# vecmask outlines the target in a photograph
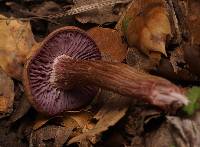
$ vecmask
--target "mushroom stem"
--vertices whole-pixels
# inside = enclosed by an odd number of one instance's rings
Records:
[[[144,100],[144,101],[157,106],[165,110],[170,110],[173,106],[173,110],[176,110],[182,106],[188,104],[188,101],[183,92],[183,90],[167,80],[162,78],[141,72],[125,64],[119,63],[113,63],[95,60],[96,61],[90,60],[85,60],[73,59],[66,55],[62,55],[57,58],[54,62],[53,69],[51,76],[51,82],[58,88],[62,88],[69,90],[77,86],[90,84],[119,93],[119,94],[136,98]]]

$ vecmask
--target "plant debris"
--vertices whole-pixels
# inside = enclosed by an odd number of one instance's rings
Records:
[[[25,0],[21,1],[0,1],[0,137],[0,146],[5,147],[15,146],[26,147],[33,147],[37,146],[42,147],[50,146],[61,147],[67,146],[94,147],[108,146],[159,147],[165,146],[168,147],[200,147],[200,116],[200,100],[200,68],[199,64],[200,60],[200,2],[197,0],[61,0],[42,1]],[[25,80],[22,78],[24,66],[29,58],[38,54],[37,49],[42,46],[46,49],[55,49],[59,55],[63,48],[67,50],[78,42],[71,43],[68,49],[67,46],[69,39],[65,39],[59,46],[48,46],[43,44],[46,40],[46,36],[58,28],[69,27],[74,29],[76,27],[78,32],[82,30],[87,36],[93,40],[99,49],[99,59],[101,54],[103,61],[96,61],[106,63],[114,62],[110,68],[105,68],[106,65],[102,66],[104,75],[108,76],[106,81],[102,82],[104,79],[88,74],[85,78],[95,80],[99,78],[99,82],[102,87],[97,90],[96,96],[85,97],[92,99],[87,104],[79,108],[66,111],[53,116],[46,116],[35,110],[28,100],[26,90],[22,83]],[[149,98],[145,101],[140,101],[143,97],[121,95],[103,88],[108,87],[114,91],[117,84],[124,85],[120,92],[124,95],[124,92],[136,90],[133,94],[139,90],[142,94],[146,92]],[[81,74],[89,73],[94,68],[87,68],[89,64],[84,64],[76,73]],[[142,75],[147,75],[152,84],[155,82],[153,78],[164,80],[158,87],[156,84],[148,85],[147,79],[143,78]],[[178,102],[184,95],[184,101],[189,103],[182,108],[176,101],[172,101],[173,96],[178,97]],[[82,84],[80,76],[73,78],[72,74],[68,77],[73,79],[77,89]],[[117,73],[107,74],[114,66],[119,64],[121,65]],[[127,74],[128,70],[136,69],[132,72],[131,77],[139,77],[133,83]],[[111,78],[115,82],[122,78],[123,78],[118,84],[107,83]],[[165,85],[167,81],[161,77],[167,78],[170,82],[171,87],[166,88]],[[83,53],[84,57],[93,55],[89,53]],[[173,95],[172,90],[177,92],[182,95]],[[138,84],[134,84],[142,81],[146,84]],[[156,92],[152,94],[152,89],[156,88]],[[44,75],[40,75],[39,79],[43,79]],[[88,50],[82,45],[83,51]],[[80,62],[76,59],[72,59],[77,63]],[[95,70],[100,71],[99,65]],[[60,42],[60,39],[56,39],[55,42]],[[86,85],[92,83],[88,82],[83,83]],[[46,100],[51,96],[46,95]],[[49,63],[44,65],[45,69]],[[69,84],[64,81],[65,86]],[[35,62],[41,61],[38,58]],[[68,34],[69,38],[73,34]],[[54,41],[50,36],[50,41]],[[135,88],[130,88],[132,84]],[[165,97],[157,96],[161,94]],[[164,106],[167,111],[163,111]],[[51,55],[50,51],[46,54]],[[86,60],[87,63],[91,61]]]
[[[124,7],[124,5],[119,6],[115,8],[115,3],[117,4],[118,2],[118,0],[83,0],[76,0],[74,1],[75,5],[74,7],[78,7],[83,5],[88,4],[88,8],[91,6],[89,4],[96,4],[97,9],[86,12],[83,13],[76,16],[76,18],[79,22],[84,23],[88,23],[88,22],[92,23],[103,24],[109,22],[114,22],[118,20],[122,11],[123,11]],[[122,4],[126,4],[130,1],[125,0],[123,1],[119,1]],[[105,2],[105,7],[101,8],[99,8],[100,6],[104,4]],[[87,8],[87,7],[85,8],[86,10]]]
[[[0,41],[1,39],[0,46],[0,65],[6,72],[8,74],[12,77],[17,79],[21,79],[23,67],[24,62],[27,55],[30,51],[31,47],[33,46],[35,42],[34,37],[32,33],[30,23],[28,22],[21,22],[17,20],[0,20]],[[0,18],[6,18],[5,16],[1,15]]]
[[[14,96],[15,96],[14,89],[14,84],[11,78],[0,68],[0,118],[10,115],[13,110]]]

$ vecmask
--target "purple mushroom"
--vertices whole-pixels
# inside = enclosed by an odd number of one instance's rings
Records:
[[[37,50],[32,55],[29,59],[25,67],[24,74],[24,85],[26,93],[31,103],[37,111],[50,115],[58,114],[66,110],[73,110],[84,106],[91,102],[91,101],[95,96],[99,87],[114,91],[120,94],[137,98],[145,101],[164,109],[168,109],[172,106],[176,105],[176,109],[188,103],[187,99],[184,95],[182,89],[173,84],[165,79],[140,72],[122,63],[111,63],[103,61],[100,61],[101,57],[100,52],[95,42],[81,29],[74,27],[65,27],[57,30],[52,33],[45,39]]]

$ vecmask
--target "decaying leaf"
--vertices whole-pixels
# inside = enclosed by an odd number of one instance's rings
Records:
[[[91,29],[87,32],[93,39],[94,39],[101,52],[102,57],[106,59],[103,59],[108,61],[110,58],[112,61],[113,62],[122,62],[125,58],[127,50],[127,45],[126,45],[124,40],[123,40],[121,35],[115,30],[107,28],[96,27]]]
[[[36,130],[42,127],[48,122],[61,116],[53,117],[49,118],[49,117],[42,115],[39,114],[37,117],[37,118],[34,123],[33,128],[33,130]]]
[[[161,125],[160,128],[152,132],[146,134],[145,137],[143,144],[143,146],[148,147],[176,147],[176,145],[170,133],[168,124],[165,123]]]
[[[189,2],[190,6],[188,10],[189,10],[188,15],[188,21],[187,21],[190,33],[191,38],[191,42],[187,44],[184,48],[184,54],[185,59],[189,65],[190,70],[195,74],[200,77],[200,67],[198,63],[200,62],[200,15],[199,17],[200,9],[200,2],[195,0],[190,0]]]
[[[92,125],[91,128],[86,129],[83,133],[69,140],[68,144],[76,143],[80,143],[85,142],[85,141],[90,142],[93,144],[97,143],[100,139],[101,134],[105,131],[109,129],[108,128],[116,124],[125,114],[127,110],[131,100],[129,98],[118,95],[113,93],[111,97],[108,97],[108,100],[94,117],[97,121],[97,123]]]
[[[37,15],[40,16],[38,15],[42,16],[51,15],[52,13],[59,12],[60,8],[60,6],[56,3],[53,1],[44,1],[42,4],[35,7],[31,10],[32,13]]]
[[[47,126],[49,127],[44,127],[38,130],[33,133],[32,133],[29,144],[31,146],[37,146],[42,147],[51,146],[58,147],[62,147],[63,145],[66,141],[70,135],[73,129],[74,128],[67,128],[59,126],[51,125]]]
[[[196,75],[192,74],[189,70],[185,69],[180,70],[178,73],[175,73],[171,64],[169,61],[170,60],[164,59],[162,59],[158,68],[158,72],[157,72],[158,74],[163,76],[164,77],[172,80],[185,81],[191,82],[198,81],[200,80]]]
[[[22,71],[25,58],[27,54],[28,53],[35,42],[33,35],[31,31],[30,23],[28,22],[22,22],[18,20],[0,20],[0,47],[0,66],[11,76],[17,79],[21,79]],[[0,18],[6,19],[6,17],[0,14]]]
[[[82,111],[78,112],[69,112],[63,115],[64,116],[59,116],[51,118],[41,115],[39,115],[34,124],[33,129],[34,130],[32,133],[30,145],[33,144],[37,145],[41,144],[44,145],[50,143],[55,146],[62,146],[67,140],[70,136],[70,138],[80,134],[80,133],[84,132],[84,129],[88,128],[87,126],[89,122],[89,121],[92,117],[91,113],[85,111]],[[42,134],[43,132],[43,136]]]
[[[127,64],[134,67],[135,68],[137,68],[139,70],[149,71],[155,69],[158,62],[157,61],[161,59],[156,60],[158,59],[152,60],[154,59],[151,59],[143,53],[136,48],[134,47],[129,48],[131,47],[129,47],[127,52],[126,59]]]
[[[150,147],[158,147],[162,146],[171,147],[187,147],[191,146],[194,147],[198,147],[200,144],[199,138],[200,132],[199,122],[199,118],[198,118],[200,113],[198,112],[194,117],[190,118],[181,118],[173,116],[167,116],[167,121],[161,125],[161,126],[159,129],[155,130],[152,132],[146,133],[145,138],[145,146]]]
[[[171,116],[167,117],[167,122],[169,123],[170,127],[170,132],[172,137],[174,141],[176,146],[186,147],[190,146],[194,147],[198,147],[200,144],[199,135],[200,137],[200,131],[199,120],[196,118],[199,117],[199,111],[193,119],[189,118],[183,119],[184,118],[173,117]]]
[[[125,16],[125,20],[129,18],[129,22],[125,22],[123,23],[128,23],[126,28],[124,28],[125,32],[124,32],[127,39],[129,45],[131,46],[135,46],[140,49],[146,54],[148,55],[152,52],[159,52],[165,55],[166,55],[166,51],[165,46],[167,38],[167,37],[172,35],[171,31],[171,27],[168,12],[164,5],[165,5],[164,1],[160,0],[161,1],[138,0],[140,1],[135,1],[133,7],[135,7],[134,11],[131,12],[131,14],[127,14],[127,16]]]
[[[10,114],[13,110],[14,94],[15,96],[14,91],[14,84],[11,78],[0,68],[0,118],[10,115]]]
[[[27,97],[24,95],[22,95],[19,100],[19,103],[14,107],[16,107],[12,114],[9,118],[9,122],[13,123],[14,122],[16,121],[25,115],[31,107],[30,103],[28,101]]]
[[[89,112],[84,111],[80,111],[80,112],[75,113],[71,112],[73,113],[67,113],[64,118],[63,123],[63,125],[67,127],[68,123],[65,122],[69,119],[69,116],[71,120],[72,119],[77,123],[80,128],[84,128],[86,124],[88,124],[92,117],[92,114]]]
[[[84,0],[76,0],[74,1],[75,5],[74,8],[85,5],[88,5],[88,7],[85,7],[86,10],[91,7],[89,4],[96,4],[96,7],[99,9],[96,9],[77,15],[76,18],[79,22],[84,23],[90,22],[93,23],[102,24],[108,22],[113,22],[118,20],[120,15],[122,11],[125,7],[124,5],[119,6],[117,10],[114,10],[115,3],[127,4],[130,0],[119,1],[119,0]],[[104,7],[100,7],[103,5],[104,5]]]
[[[19,131],[19,127],[25,122],[23,121],[24,122],[20,122],[19,126],[18,124],[15,130],[10,128],[5,119],[2,119],[0,123],[0,146],[3,147],[13,147],[11,146],[20,147],[27,147],[27,142],[26,144],[23,140],[23,137],[21,137],[19,132],[17,131]]]
[[[137,107],[137,103],[134,104],[136,105],[132,105],[132,109],[130,111],[127,115],[127,122],[125,124],[125,129],[126,133],[132,136],[138,136],[142,135],[145,131],[145,129],[148,130],[153,130],[153,127],[158,127],[160,124],[156,122],[160,122],[158,121],[161,120],[162,117],[161,112],[155,109],[149,108],[151,109],[147,108],[146,107],[144,104],[142,104],[138,106]],[[152,125],[153,124],[155,125]]]

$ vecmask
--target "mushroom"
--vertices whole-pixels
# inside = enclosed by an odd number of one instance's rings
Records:
[[[24,75],[24,84],[25,90],[30,101],[37,111],[50,115],[55,115],[65,111],[74,110],[82,107],[90,103],[97,93],[99,87],[119,93],[119,94],[136,98],[157,106],[165,110],[169,110],[172,106],[175,110],[188,103],[188,101],[183,92],[183,90],[165,79],[137,71],[137,70],[125,64],[119,63],[112,63],[99,60],[101,59],[101,55],[95,42],[82,30],[76,27],[67,26],[56,30],[49,35],[41,44],[37,50],[33,52],[25,66]]]

